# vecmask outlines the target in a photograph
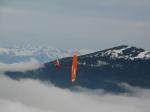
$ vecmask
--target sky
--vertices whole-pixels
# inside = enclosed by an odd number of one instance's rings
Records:
[[[18,45],[27,45],[29,44],[35,46],[51,46],[64,49],[78,49],[87,48],[92,49],[99,50],[120,45],[127,45],[141,47],[147,50],[150,50],[150,0],[0,0],[0,47],[4,47]]]

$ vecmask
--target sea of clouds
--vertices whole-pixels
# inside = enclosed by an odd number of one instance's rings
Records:
[[[1,63],[0,61],[0,72],[24,72],[32,70],[35,70],[39,68],[43,67],[43,64],[41,63],[37,60],[33,58],[31,58],[31,59],[27,61],[22,61],[22,62],[7,64],[9,63]]]
[[[129,87],[130,91],[132,88],[133,90],[132,94],[127,93],[117,94],[106,93],[101,90],[94,91],[85,89],[81,89],[81,91],[75,92],[76,91],[71,91],[67,89],[62,89],[58,88],[47,82],[41,82],[37,80],[24,80],[16,81],[9,78],[8,78],[2,74],[0,76],[0,112],[71,112],[123,112],[149,112],[150,108],[149,106],[150,102],[150,90],[143,89],[136,87],[138,88]]]
[[[43,65],[37,61],[33,59],[29,60],[31,61],[18,63],[8,64],[0,63],[0,112],[149,112],[150,108],[149,103],[150,105],[150,90],[137,87],[133,87],[127,84],[121,84],[119,85],[131,91],[131,93],[122,93],[118,94],[108,93],[104,92],[102,89],[96,90],[91,90],[83,88],[77,87],[79,91],[72,91],[68,89],[63,89],[56,87],[52,84],[49,82],[42,82],[38,80],[27,79],[23,79],[18,81],[6,77],[4,73],[8,71],[15,71],[26,72],[26,71],[38,69],[38,68],[43,67]]]

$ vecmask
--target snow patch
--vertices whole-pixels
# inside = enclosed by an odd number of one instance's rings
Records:
[[[97,60],[97,63],[93,64],[88,64],[86,61],[82,62],[78,62],[79,66],[80,65],[91,67],[99,67],[108,65],[109,63],[106,62],[101,60]]]
[[[141,52],[139,51],[136,52],[140,53],[136,56],[133,56],[133,54],[124,54],[123,51],[132,48],[128,46],[129,47],[127,47],[120,49],[111,49],[104,52],[100,52],[100,53],[95,55],[95,57],[102,56],[103,57],[108,56],[112,59],[114,60],[119,59],[131,60],[140,59],[150,59],[150,52],[146,51]],[[135,49],[130,53],[135,53],[136,51],[136,49]]]
[[[139,59],[143,59],[141,58],[146,59],[150,59],[150,52],[146,51],[140,53],[134,58]]]

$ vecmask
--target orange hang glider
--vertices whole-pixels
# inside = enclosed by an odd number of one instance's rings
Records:
[[[72,65],[72,74],[71,79],[72,77],[72,81],[73,83],[76,79],[77,72],[78,60],[77,54],[76,52],[73,56]]]

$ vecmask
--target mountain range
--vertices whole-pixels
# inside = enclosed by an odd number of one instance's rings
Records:
[[[37,60],[42,63],[48,62],[54,60],[58,58],[62,58],[72,56],[72,55],[74,51],[75,50],[65,50],[52,47],[45,47],[43,46],[33,47],[29,45],[27,46],[19,47],[21,46],[8,47],[0,48],[0,62],[7,63],[14,63],[18,62],[27,61],[33,58]],[[88,49],[80,49],[82,50],[78,50],[78,54],[81,55],[89,53],[94,52],[94,50]]]
[[[24,72],[25,73],[17,72],[6,72],[5,74],[11,78],[17,80],[24,78],[31,78],[37,80],[46,81],[50,82],[56,86],[63,88],[68,88],[73,90],[79,87],[83,87],[84,88],[97,90],[98,89],[103,89],[104,91],[113,92],[124,92],[129,91],[122,85],[127,84],[128,84],[134,87],[149,88],[150,88],[150,52],[146,51],[145,50],[141,48],[131,47],[125,45],[119,46],[96,52],[78,56],[78,67],[77,78],[75,82],[73,84],[71,81],[71,71],[72,57],[67,57],[60,59],[61,67],[60,69],[57,69],[54,65],[55,60],[44,64],[44,67],[37,70]]]

